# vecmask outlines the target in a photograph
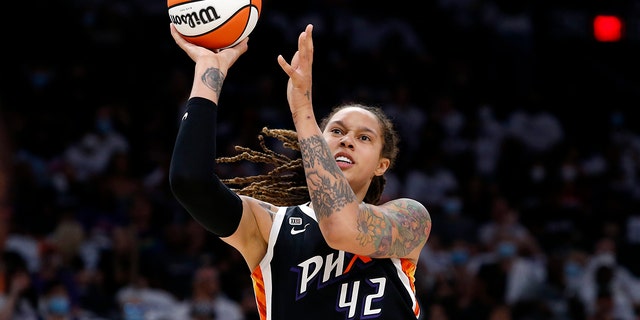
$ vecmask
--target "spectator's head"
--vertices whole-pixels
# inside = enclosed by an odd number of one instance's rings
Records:
[[[205,265],[198,268],[194,276],[193,282],[194,298],[196,300],[199,296],[206,297],[214,297],[220,293],[219,271],[216,266],[209,265]]]
[[[40,302],[40,309],[44,319],[49,320],[60,320],[67,319],[71,312],[71,304],[68,292],[63,283],[59,281],[54,280],[46,285],[44,293]]]

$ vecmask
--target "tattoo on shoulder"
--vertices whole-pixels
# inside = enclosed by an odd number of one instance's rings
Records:
[[[273,221],[275,216],[277,212],[277,207],[274,206],[268,203],[261,201],[260,204],[260,206],[264,208],[269,214],[272,221]]]
[[[201,79],[206,86],[210,88],[215,92],[219,94],[225,77],[223,73],[217,68],[208,68],[202,75]]]
[[[361,211],[359,218],[359,229],[361,232],[358,238],[362,247],[373,243],[378,250],[371,255],[373,257],[396,256],[400,257],[405,256],[418,246],[426,242],[427,238],[430,233],[431,225],[431,218],[427,210],[420,204],[414,201],[397,201],[393,208],[386,215],[379,210],[375,210],[368,206],[367,208]]]

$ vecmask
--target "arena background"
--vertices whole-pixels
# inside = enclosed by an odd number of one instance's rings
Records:
[[[636,111],[639,101],[640,1],[531,1],[485,0],[373,3],[365,1],[327,0],[300,2],[265,0],[260,21],[250,37],[249,50],[237,63],[227,79],[221,101],[220,151],[232,155],[234,145],[257,146],[256,135],[263,126],[292,128],[285,96],[286,77],[276,62],[276,55],[292,56],[298,34],[308,22],[315,24],[314,103],[319,115],[341,101],[354,100],[382,106],[395,116],[403,140],[399,163],[390,173],[385,197],[410,196],[423,201],[433,216],[434,230],[418,270],[417,283],[425,319],[437,319],[437,309],[450,319],[461,319],[472,310],[488,315],[505,306],[512,319],[579,319],[613,312],[621,319],[637,319],[640,293],[622,287],[638,283],[640,238],[640,144]],[[191,294],[191,278],[203,259],[208,259],[221,271],[222,292],[234,302],[247,303],[249,274],[238,255],[209,234],[202,234],[169,193],[166,172],[183,104],[190,89],[192,62],[172,41],[164,1],[36,1],[4,3],[5,23],[0,74],[0,249],[20,253],[32,277],[31,302],[43,297],[50,282],[64,282],[75,305],[98,318],[120,318],[124,301],[115,297],[141,276],[149,279],[149,287],[169,293],[178,304]],[[532,297],[508,286],[506,273],[486,271],[501,243],[490,236],[502,227],[519,246],[517,257],[544,272]],[[619,41],[601,42],[594,37],[594,17],[613,16],[623,24]],[[594,275],[606,252],[616,258],[609,265],[617,276],[598,284]],[[219,175],[230,176],[258,172],[266,168],[248,164],[222,167]],[[460,247],[466,254],[467,281],[452,275]],[[123,230],[138,230],[124,237],[132,246],[123,253],[117,249]],[[569,280],[568,266],[580,265],[582,280]],[[467,288],[472,283],[496,284],[497,290]],[[627,301],[605,311],[605,298]],[[500,207],[512,221],[500,221]],[[461,306],[467,297],[474,308]],[[92,280],[79,283],[80,273]],[[247,319],[256,315],[244,310]]]

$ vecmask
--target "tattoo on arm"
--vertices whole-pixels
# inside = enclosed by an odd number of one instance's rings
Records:
[[[411,201],[402,201],[393,211],[392,216],[386,216],[381,212],[377,210],[373,210],[371,206],[361,206],[360,214],[358,219],[359,223],[358,228],[360,231],[359,241],[362,246],[373,244],[378,250],[369,256],[374,257],[379,257],[396,256],[401,257],[405,256],[422,243],[424,243],[429,233],[431,218],[427,211],[422,207]],[[394,232],[397,233],[394,240]]]
[[[317,215],[319,219],[330,216],[333,211],[342,209],[345,205],[356,200],[355,194],[346,180],[342,177],[342,173],[335,163],[335,161],[329,151],[328,145],[322,136],[314,136],[300,141],[300,148],[303,155],[303,163],[307,178],[307,183],[310,190],[310,195]]]
[[[219,95],[222,87],[223,82],[225,78],[224,74],[217,68],[208,68],[201,77],[202,82],[211,89]]]
[[[268,212],[271,219],[273,221],[275,216],[277,212],[277,208],[274,206],[268,203],[260,201],[262,202],[259,203],[262,208],[263,208]]]

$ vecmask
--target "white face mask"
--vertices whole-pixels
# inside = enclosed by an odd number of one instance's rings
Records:
[[[616,264],[616,258],[614,253],[610,252],[604,252],[596,255],[593,259],[599,264],[605,265],[612,266]]]

